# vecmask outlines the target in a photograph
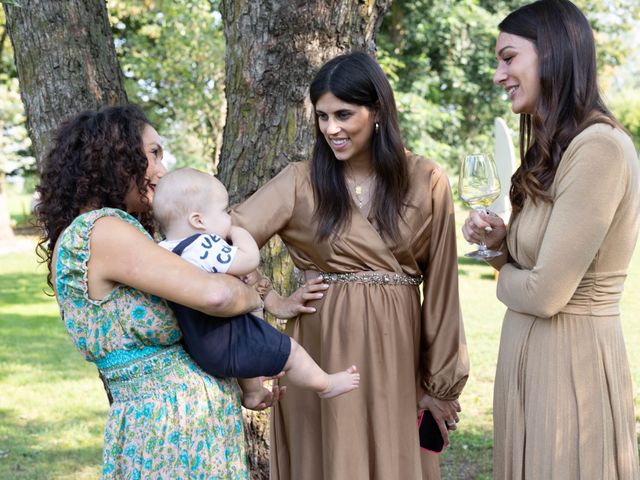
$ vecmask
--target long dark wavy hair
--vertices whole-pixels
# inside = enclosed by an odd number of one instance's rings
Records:
[[[551,201],[549,192],[562,156],[570,143],[579,133],[594,123],[606,123],[616,127],[621,127],[603,102],[598,89],[594,35],[587,19],[570,0],[539,0],[518,9],[508,15],[499,25],[499,31],[526,38],[534,43],[538,54],[540,85],[540,95],[532,115],[522,114],[520,118],[520,150],[521,164],[512,177],[510,196],[514,216],[520,212],[527,197],[535,201]]]
[[[125,210],[125,196],[134,182],[144,203],[148,186],[146,175],[148,163],[142,140],[142,134],[149,121],[141,109],[133,105],[107,107],[97,111],[86,111],[66,120],[54,134],[41,166],[40,183],[35,189],[39,196],[36,208],[36,216],[41,232],[41,239],[37,247],[38,256],[49,267],[48,284],[52,289],[52,254],[57,240],[61,233],[83,210],[110,207]],[[153,234],[152,217],[148,211],[137,215],[138,219],[149,232]]]
[[[335,57],[322,66],[315,76],[310,86],[310,99],[314,106],[322,95],[330,93],[345,102],[366,107],[377,114],[379,130],[372,135],[372,167],[377,179],[371,210],[376,226],[382,235],[397,240],[399,236],[399,221],[402,217],[409,184],[407,160],[399,127],[396,105],[391,87],[382,69],[372,57],[361,51]],[[311,168],[311,179],[316,205],[313,218],[318,222],[317,238],[322,239],[341,231],[351,218],[351,200],[344,174],[344,162],[337,160],[322,134],[316,116],[316,141],[314,146]]]

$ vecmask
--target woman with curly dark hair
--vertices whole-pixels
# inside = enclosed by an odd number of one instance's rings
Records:
[[[82,113],[64,123],[54,136],[42,167],[37,215],[44,232],[39,251],[49,267],[49,282],[55,291],[64,323],[78,349],[98,368],[113,399],[105,429],[103,459],[103,478],[210,478],[245,479],[247,475],[240,405],[240,392],[235,380],[213,378],[198,368],[180,345],[180,331],[166,299],[218,316],[227,316],[248,312],[262,304],[257,293],[232,276],[208,274],[155,244],[149,212],[156,183],[165,172],[161,140],[140,109],[134,106],[118,106]],[[265,389],[264,407],[279,396]]]
[[[466,239],[478,243],[488,227],[492,230],[484,237],[489,248],[502,248],[505,254],[492,264],[500,269],[497,294],[507,308],[502,331],[494,394],[494,478],[514,480],[640,479],[631,378],[620,321],[620,297],[640,226],[640,176],[637,153],[628,135],[607,109],[598,92],[594,37],[588,21],[576,6],[568,0],[540,0],[512,12],[500,23],[496,51],[498,66],[493,82],[505,89],[515,113],[520,114],[521,165],[512,177],[510,197],[514,208],[508,231],[498,216],[472,213],[462,229]]]

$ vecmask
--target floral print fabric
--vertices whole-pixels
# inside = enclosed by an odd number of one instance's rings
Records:
[[[61,315],[74,343],[87,360],[97,362],[114,399],[106,424],[103,454],[103,478],[108,479],[247,479],[247,474],[238,383],[232,379],[217,379],[203,372],[184,351],[179,343],[181,334],[172,312],[164,300],[123,285],[118,286],[102,300],[93,300],[88,297],[87,266],[90,256],[90,234],[95,221],[104,216],[118,217],[146,233],[140,223],[125,212],[115,209],[104,208],[78,216],[62,234],[56,264],[56,288]]]

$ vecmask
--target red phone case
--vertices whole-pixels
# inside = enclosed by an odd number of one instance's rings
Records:
[[[421,448],[435,454],[440,454],[444,449],[444,440],[437,424],[433,416],[430,411],[426,410],[422,412],[422,413],[418,421],[419,431],[419,440]]]

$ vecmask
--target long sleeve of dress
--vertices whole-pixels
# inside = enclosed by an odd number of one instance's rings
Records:
[[[629,165],[626,161],[621,147],[612,137],[599,134],[589,136],[583,140],[578,139],[577,146],[570,145],[561,162],[556,175],[553,204],[547,227],[543,235],[535,265],[530,269],[521,269],[512,264],[505,264],[500,271],[497,293],[499,299],[512,310],[544,318],[552,317],[566,306],[592,262],[597,260],[597,254],[610,228],[614,215],[627,188],[630,176]]]
[[[296,164],[290,164],[277,175],[264,185],[250,197],[241,204],[233,207],[231,214],[233,223],[242,227],[249,231],[255,240],[259,248],[263,247],[270,238],[283,228],[291,217],[295,206],[296,188]]]
[[[432,173],[432,220],[431,241],[429,249],[429,260],[423,284],[424,297],[422,311],[421,366],[422,383],[428,394],[439,399],[452,400],[459,396],[467,380],[469,369],[468,355],[459,299],[456,239],[456,231],[453,200],[447,178],[441,170],[437,169]]]

